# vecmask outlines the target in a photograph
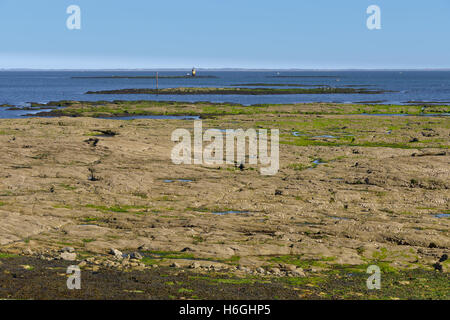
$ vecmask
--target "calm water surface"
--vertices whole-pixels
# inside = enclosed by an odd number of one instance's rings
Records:
[[[348,87],[396,91],[379,94],[317,94],[249,96],[239,95],[85,95],[87,91],[109,90],[131,88],[156,88],[156,79],[120,79],[90,78],[91,77],[126,76],[153,76],[157,73],[150,71],[0,71],[0,104],[8,104],[18,106],[25,106],[31,102],[46,103],[50,101],[69,100],[83,100],[87,101],[140,100],[230,102],[247,105],[265,103],[338,102],[339,103],[362,103],[373,102],[389,104],[405,104],[415,101],[450,104],[450,71],[278,71],[199,71],[200,76],[214,76],[209,78],[189,78],[159,79],[159,88],[166,88],[183,86],[202,87],[223,87],[235,85],[245,85],[258,83],[271,84],[288,84],[308,87],[315,86]],[[18,110],[10,111],[0,107],[0,118],[20,117],[30,111]],[[186,71],[159,72],[160,77],[185,75]],[[289,88],[275,86],[275,88]]]

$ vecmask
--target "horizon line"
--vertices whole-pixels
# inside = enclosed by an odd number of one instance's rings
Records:
[[[450,68],[238,68],[226,68],[215,67],[211,68],[195,68],[199,71],[317,71],[315,72],[322,71],[450,71]],[[0,72],[3,71],[189,71],[193,68],[180,68],[174,67],[176,68],[0,68]]]

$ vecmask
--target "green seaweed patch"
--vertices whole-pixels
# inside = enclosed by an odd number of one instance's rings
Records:
[[[82,242],[86,244],[89,243],[96,241],[98,239],[93,238],[91,239],[82,239]]]
[[[98,218],[96,217],[86,217],[82,220],[85,222],[93,222],[98,221]]]
[[[151,250],[153,251],[143,251],[144,255],[153,259],[182,259],[195,260],[199,260],[193,254],[189,253],[172,251],[155,251]]]
[[[65,184],[64,185],[63,183],[59,185],[66,190],[75,190],[78,188],[76,187],[71,185]]]
[[[144,258],[140,261],[143,263],[148,266],[154,265],[158,265],[162,262],[161,261],[160,259],[156,259],[149,257],[142,257]]]
[[[236,265],[240,260],[240,256],[236,256],[236,255],[226,259],[220,258],[202,257],[198,257],[191,253],[187,252],[167,251],[162,251],[153,250],[149,251],[143,251],[144,259],[150,261],[147,263],[143,262],[147,264],[152,264],[157,262],[159,263],[166,260],[178,260],[176,259],[199,261],[204,261],[217,262],[224,263],[232,265]]]
[[[20,257],[18,255],[14,254],[4,253],[0,253],[0,259],[7,259]]]
[[[297,266],[305,269],[314,266],[316,267],[329,268],[329,265],[324,262],[328,262],[333,261],[337,258],[333,257],[322,257],[322,259],[312,260],[314,259],[302,259],[302,255],[281,255],[279,256],[275,256],[271,257],[268,261],[274,263],[288,264]]]
[[[185,211],[191,211],[205,213],[219,212],[223,212],[240,211],[238,210],[226,207],[221,207],[217,206],[212,208],[202,207],[186,207]]]
[[[123,213],[129,213],[131,209],[132,210],[139,209],[146,209],[149,207],[142,205],[116,205],[108,207],[109,206],[98,205],[88,204],[84,206],[87,208],[91,208],[100,211],[104,212]]]
[[[302,171],[308,169],[312,167],[311,165],[307,165],[299,163],[292,163],[294,164],[290,164],[289,163],[288,168],[292,169],[296,171]]]

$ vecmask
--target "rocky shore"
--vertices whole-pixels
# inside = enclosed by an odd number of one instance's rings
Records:
[[[262,106],[245,107],[208,104],[93,103],[67,102],[67,111],[78,113],[79,117],[0,119],[1,170],[0,191],[0,297],[19,297],[8,291],[13,280],[12,274],[21,275],[38,286],[37,268],[49,277],[54,276],[50,268],[77,264],[90,275],[104,273],[105,284],[113,275],[121,279],[131,272],[141,272],[140,277],[152,278],[154,274],[166,273],[170,276],[184,272],[212,283],[229,283],[230,296],[237,287],[246,288],[256,283],[268,297],[271,288],[277,288],[280,298],[319,297],[330,298],[339,296],[338,287],[351,283],[351,297],[393,297],[446,298],[442,294],[448,286],[449,217],[449,124],[446,116],[367,116],[353,113],[372,106],[308,105]],[[100,112],[138,110],[142,105],[156,113],[166,109],[197,114],[207,113],[211,116],[203,120],[203,129],[274,128],[280,129],[280,170],[276,176],[260,176],[257,166],[246,164],[242,167],[230,165],[174,165],[170,158],[172,146],[171,133],[178,128],[193,130],[193,120],[164,120],[142,119],[129,121],[98,119],[84,116]],[[374,264],[379,266],[390,285],[389,291],[371,293],[365,288],[366,268]],[[190,298],[197,295],[176,294],[165,287],[157,289],[163,297]],[[200,298],[208,298],[207,291],[214,290],[203,283],[202,288],[190,289],[181,285],[176,289],[201,290]],[[424,289],[419,283],[428,283],[432,288]],[[235,212],[218,216],[217,212]],[[414,106],[403,106],[395,108],[418,108]]]

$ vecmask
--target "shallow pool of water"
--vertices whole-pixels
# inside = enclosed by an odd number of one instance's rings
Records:
[[[305,136],[303,137],[320,138],[338,139],[339,137],[340,136],[346,136],[344,137],[353,136],[351,137],[355,136],[353,134],[345,133],[338,133],[339,136],[331,135],[327,134],[321,135],[316,135],[316,136],[309,134],[302,133],[296,131],[292,132],[292,135],[298,137]]]
[[[18,119],[26,117],[41,117],[39,116],[34,115],[41,112],[49,112],[54,110],[56,108],[40,109],[31,110],[27,109],[23,109],[9,110],[5,108],[1,108],[0,111],[0,119]]]
[[[338,137],[331,135],[320,135],[318,136],[313,136],[313,138],[326,138],[337,139]]]
[[[316,159],[312,162],[317,165],[319,164],[323,164],[327,162],[324,162],[320,159]]]
[[[347,220],[345,221],[351,220],[350,218],[335,216],[330,216],[331,219],[338,220]]]
[[[229,210],[231,211],[215,212],[211,212],[216,215],[220,215],[237,214],[247,214],[250,212],[246,211],[239,211]]]

